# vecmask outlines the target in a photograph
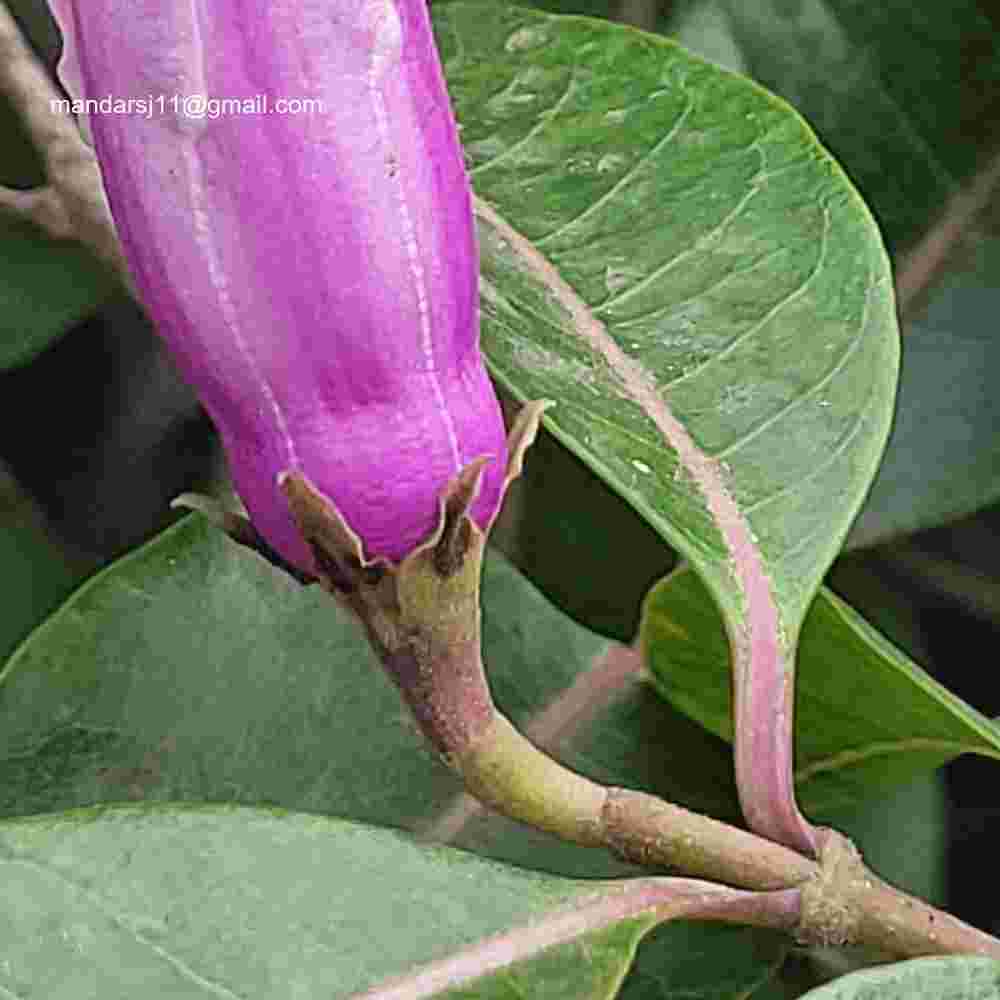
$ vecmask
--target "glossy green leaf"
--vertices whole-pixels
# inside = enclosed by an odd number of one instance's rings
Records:
[[[7,816],[124,799],[262,802],[413,828],[507,862],[574,876],[603,877],[637,871],[614,861],[603,852],[575,847],[469,807],[449,773],[427,752],[352,623],[322,594],[302,589],[195,517],[186,520],[89,582],[19,650],[0,679],[0,787]],[[507,563],[489,558],[484,582],[485,649],[499,703],[569,765],[603,781],[640,788],[730,821],[739,819],[728,748],[723,741],[669,707],[633,671],[605,663],[609,645],[558,614]],[[771,974],[781,961],[782,947],[771,935],[704,924],[676,923],[655,930],[622,987],[626,1000],[660,1000],[664,997],[737,998]],[[858,837],[864,850],[881,842],[879,808],[853,802],[823,815]],[[907,872],[880,866],[881,874],[907,884]],[[562,727],[543,722],[546,708],[563,717]]]
[[[919,959],[855,972],[806,994],[807,1000],[945,1000],[998,1000],[1000,996],[1000,961],[976,957],[939,957]]]
[[[0,674],[0,815],[19,815],[124,799],[234,801],[332,813],[372,823],[417,827],[435,823],[460,789],[454,778],[427,749],[352,619],[317,588],[302,588],[199,518],[191,516],[94,577],[21,645]],[[736,816],[728,747],[669,708],[638,677],[638,660],[618,666],[608,657],[614,646],[562,616],[503,559],[487,558],[483,582],[484,652],[497,702],[517,724],[530,727],[547,708],[563,720],[539,733],[568,763],[603,780],[643,787],[716,815]],[[606,871],[603,853],[568,847],[570,853],[594,875]],[[664,768],[669,751],[684,747],[683,762]]]
[[[1000,758],[1000,727],[974,710],[929,676],[830,591],[821,590],[805,621],[799,647],[796,692],[796,786],[806,811],[826,810],[881,793],[886,786],[906,782],[967,751]],[[719,736],[731,738],[729,654],[722,623],[694,572],[681,570],[658,585],[646,600],[641,639],[657,688],[675,706]]]
[[[95,809],[0,823],[0,859],[4,888],[0,904],[0,991],[6,996],[43,996],[48,1000],[132,1000],[136,997],[250,997],[343,998],[407,975],[406,996],[464,997],[565,996],[596,999],[613,997],[641,936],[658,921],[652,907],[670,902],[668,879],[645,879],[622,883],[583,882],[506,867],[460,851],[421,845],[400,833],[317,816],[220,806],[186,807],[173,805]],[[427,966],[451,959],[447,977]]]
[[[800,620],[869,486],[890,425],[898,348],[889,265],[875,224],[856,192],[794,111],[749,81],[704,62],[664,39],[605,22],[557,18],[497,5],[449,4],[440,11],[438,37],[479,200],[485,350],[494,376],[516,397],[556,399],[547,427],[617,491],[699,571],[724,614],[733,654],[742,734],[735,761],[742,800],[756,831],[808,850],[812,834],[790,803],[789,732],[748,722],[785,700]],[[768,762],[767,779],[750,773],[754,759]]]
[[[190,517],[92,579],[22,645],[0,676],[0,815],[14,816],[125,799],[264,803],[417,830],[511,863],[573,876],[604,877],[637,872],[599,850],[579,848],[466,808],[457,782],[426,748],[352,620],[316,588],[304,589],[196,517]],[[729,819],[738,816],[727,745],[664,704],[636,674],[606,662],[610,644],[563,617],[501,558],[488,558],[484,578],[484,650],[497,700],[507,713],[571,765],[603,781],[639,787]],[[645,961],[648,974],[626,984],[628,1000],[660,1000],[682,955],[684,983],[699,982],[705,998],[740,997],[780,962],[783,946],[770,935],[709,925],[674,924],[657,931]],[[544,719],[546,708],[554,712],[555,728]]]
[[[845,0],[695,0],[677,6],[681,14],[673,27],[681,29],[684,43],[701,48],[698,34],[691,30],[692,6],[700,11],[697,18],[718,28],[720,20],[744,71],[775,91],[806,115],[870,202],[892,245],[910,245],[938,216],[951,195],[982,163],[983,153],[995,149],[1000,57],[995,25],[986,7],[974,0],[961,0],[945,5],[927,1],[888,0],[873,6]],[[721,49],[713,32],[705,54],[716,55]]]
[[[482,221],[484,342],[493,373],[518,398],[556,398],[546,425],[697,566],[732,621],[742,618],[745,565],[733,566],[733,533],[749,533],[761,554],[785,628],[791,634],[836,550],[874,472],[891,414],[897,348],[888,265],[876,228],[859,198],[795,112],[748,81],[707,64],[663,39],[604,22],[555,18],[502,5],[446,4],[436,17],[439,41],[476,192],[569,282],[561,296],[504,227]],[[680,425],[665,429],[667,406]]]
[[[813,124],[866,196],[892,245],[912,249],[897,260],[906,330],[897,420],[876,482],[847,544],[869,545],[979,509],[998,498],[995,394],[990,391],[990,375],[1000,364],[993,335],[998,267],[996,241],[982,237],[995,229],[988,207],[997,172],[995,142],[1000,74],[1000,48],[990,13],[972,0],[944,6],[925,0],[864,6],[842,0],[695,0],[677,6],[671,29],[687,46],[750,73],[793,103]],[[926,311],[915,313],[912,300],[936,280],[943,263],[951,273],[932,291]]]
[[[91,579],[19,648],[0,675],[0,814],[19,815],[124,799],[234,801],[332,813],[374,823],[423,828],[450,808],[460,786],[426,748],[354,622],[317,588],[302,588],[198,518],[192,516]],[[646,788],[692,807],[733,818],[737,817],[727,746],[668,707],[638,677],[638,663],[608,667],[609,644],[558,613],[506,561],[488,558],[484,578],[484,652],[497,702],[522,727],[573,695],[575,707],[558,730],[540,734],[571,765],[604,781]],[[567,857],[592,875],[607,871],[603,853],[567,847]],[[501,857],[527,865],[537,845]],[[663,766],[677,752],[676,767]]]
[[[37,813],[119,799],[232,801],[329,812],[377,823],[404,824],[415,819],[437,795],[453,792],[454,781],[423,747],[391,684],[383,677],[357,625],[317,588],[303,589],[196,517],[182,522],[90,580],[14,654],[0,678],[0,814]],[[369,786],[355,779],[358,773],[383,774],[383,781]],[[562,650],[573,658],[572,637],[562,635]]]

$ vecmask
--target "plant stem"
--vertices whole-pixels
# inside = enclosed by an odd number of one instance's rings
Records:
[[[362,619],[377,654],[412,709],[423,734],[461,778],[467,791],[488,807],[508,817],[584,846],[604,847],[627,860],[758,892],[798,890],[802,901],[796,936],[805,943],[827,945],[867,944],[897,957],[960,953],[983,954],[1000,959],[999,941],[884,884],[866,869],[853,845],[835,831],[816,829],[817,857],[633,790],[606,787],[561,765],[521,735],[494,706],[481,659],[479,588],[485,536],[465,514],[478,488],[479,465],[473,464],[445,492],[441,522],[435,535],[396,566],[365,564],[359,540],[332,505],[297,473],[283,479],[292,514],[320,567],[331,567],[331,576],[320,581]],[[511,435],[509,483],[536,431],[543,407],[534,404],[524,409]]]
[[[624,350],[587,303],[540,250],[482,199],[473,197],[474,210],[486,232],[492,231],[531,274],[545,286],[554,302],[565,312],[568,330],[616,375],[620,391],[648,417],[698,490],[728,552],[732,581],[741,594],[742,611],[725,615],[733,662],[735,780],[743,814],[751,830],[812,856],[817,850],[815,831],[798,809],[793,781],[794,715],[794,653],[784,629],[767,568],[748,521],[727,485],[727,476],[721,465],[702,450],[681,420],[675,415],[645,368]]]
[[[436,997],[468,987],[475,994],[475,984],[490,973],[508,969],[512,964],[534,958],[541,952],[582,938],[624,920],[649,922],[647,926],[678,919],[714,921],[786,930],[796,925],[799,911],[799,893],[793,890],[771,893],[747,893],[689,879],[652,878],[627,880],[614,885],[588,899],[577,900],[572,907],[551,914],[538,923],[520,927],[480,941],[402,977],[382,983],[353,1000],[413,1000]]]
[[[1000,959],[1000,941],[884,883],[866,868],[850,842],[835,831],[818,830],[823,847],[817,862],[780,844],[637,791],[604,787],[556,763],[523,737],[498,711],[472,747],[447,759],[471,795],[501,814],[584,846],[603,846],[626,860],[645,865],[669,868],[690,876],[757,891],[801,889],[804,903],[795,936],[804,943],[828,946],[863,945],[900,958],[940,954],[981,954]]]
[[[1000,941],[884,883],[866,869],[852,844],[834,831],[819,830],[823,847],[817,862],[782,845],[638,791],[603,786],[562,766],[528,741],[495,709],[492,717],[462,751],[445,756],[449,764],[460,775],[467,791],[488,807],[508,817],[584,846],[602,846],[631,862],[676,870],[686,875],[757,891],[800,889],[804,900],[796,936],[805,943],[827,945],[864,945],[901,958],[940,954],[981,954],[1000,959]],[[457,690],[452,699],[456,712],[467,695]],[[432,742],[441,743],[440,737],[427,732]],[[448,669],[449,676],[469,672]]]
[[[761,891],[794,888],[818,874],[816,863],[784,846],[638,791],[603,786],[562,766],[528,741],[497,711],[473,747],[449,759],[450,765],[460,774],[467,791],[495,811],[583,846],[604,846],[626,860],[645,865],[675,869],[695,877],[711,879],[724,884]]]
[[[478,468],[469,467],[447,493],[439,533],[397,567],[365,563],[355,536],[333,508],[300,477],[287,477],[285,487],[294,516],[327,573],[320,581],[359,616],[377,653],[413,710],[425,735],[480,801],[505,815],[581,844],[603,847],[641,864],[672,867],[725,884],[757,890],[799,890],[802,904],[796,935],[805,942],[824,944],[865,944],[897,956],[971,953],[1000,958],[998,940],[883,883],[866,869],[852,844],[834,831],[818,830],[819,856],[817,861],[785,846],[633,790],[604,787],[560,765],[520,735],[494,707],[479,654],[479,570],[485,538],[464,514],[478,486]],[[0,207],[36,222],[56,238],[76,240],[89,247],[128,283],[128,274],[104,194],[96,160],[71,118],[51,103],[60,96],[22,37],[15,21],[0,0],[0,90],[12,99],[45,163],[47,185],[31,192],[0,188]],[[513,433],[508,481],[518,474],[525,449],[530,445],[543,407],[528,406]],[[786,921],[779,909],[754,916],[750,908],[746,922]],[[495,214],[479,205],[479,214],[497,223]]]

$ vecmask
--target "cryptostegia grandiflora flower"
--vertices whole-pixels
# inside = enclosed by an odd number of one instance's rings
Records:
[[[503,423],[478,347],[478,263],[468,182],[424,0],[131,0],[54,0],[66,47],[60,73],[72,96],[92,101],[89,123],[115,222],[141,299],[220,430],[236,486],[260,535],[285,558],[308,571],[313,560],[290,517],[277,480],[286,470],[299,472],[336,506],[371,556],[398,559],[433,532],[441,493],[461,469],[480,456],[490,456],[470,515],[485,528],[500,502],[506,457]]]

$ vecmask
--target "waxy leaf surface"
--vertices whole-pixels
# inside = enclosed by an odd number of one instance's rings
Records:
[[[807,1000],[943,1000],[997,1000],[1000,996],[1000,962],[979,956],[923,958],[859,971],[843,977],[806,994]]]
[[[26,640],[0,674],[0,815],[11,817],[119,801],[263,804],[416,830],[425,838],[445,839],[499,860],[568,876],[609,877],[640,873],[600,850],[576,847],[469,808],[454,777],[428,750],[352,619],[317,588],[303,588],[255,555],[231,542],[199,516],[191,516],[96,576]],[[728,746],[666,705],[638,676],[638,663],[617,665],[608,655],[617,648],[560,614],[502,558],[490,557],[484,575],[484,650],[496,699],[506,713],[567,763],[605,782],[638,787],[732,820],[737,815]],[[733,1000],[772,974],[783,954],[782,942],[763,932],[680,921],[657,929],[624,986],[627,1000],[656,1000],[674,995]]]
[[[546,424],[696,566],[731,620],[743,618],[749,575],[765,578],[783,627],[792,636],[870,481],[888,429],[896,370],[897,340],[888,263],[876,227],[859,197],[795,111],[747,80],[707,64],[667,40],[603,22],[558,18],[502,5],[451,3],[435,15],[438,38],[475,190],[505,225],[482,218],[484,348],[495,376],[519,398],[555,398]],[[525,240],[566,282],[559,290],[509,230]]]
[[[413,829],[509,863],[588,878],[640,874],[599,851],[574,847],[477,810],[462,795],[453,777],[427,751],[351,620],[314,588],[302,589],[251,553],[233,544],[199,517],[190,517],[94,578],[26,641],[0,677],[0,806],[7,817],[120,800],[263,803]],[[608,783],[640,788],[731,821],[739,819],[727,744],[669,707],[638,677],[637,667],[613,662],[617,648],[564,618],[500,558],[488,559],[484,582],[485,654],[499,704],[568,765]],[[680,921],[658,927],[640,949],[621,995],[631,1000],[691,999],[734,1000],[772,975],[784,952],[780,941],[762,932]],[[857,833],[865,851],[884,840],[877,811],[853,799],[848,808],[815,816]],[[884,850],[877,858],[881,874],[906,878]],[[893,803],[897,797],[883,786],[879,799]]]
[[[737,727],[736,770],[742,808],[752,830],[804,851],[815,850],[814,835],[795,807],[789,758],[794,646],[803,615],[869,487],[890,426],[899,348],[889,264],[876,224],[845,176],[792,109],[748,80],[704,62],[664,39],[607,23],[558,18],[501,6],[448,4],[439,12],[438,36],[476,192],[481,226],[484,345],[493,373],[516,397],[556,399],[548,427],[613,487],[698,570],[723,612],[731,647]]]
[[[345,998],[370,989],[373,997],[447,997],[568,996],[601,1000],[615,995],[641,937],[670,911],[674,890],[669,879],[644,879],[615,883],[573,880],[505,866],[452,849],[420,845],[401,833],[323,817],[241,807],[156,805],[100,808],[0,823],[0,870],[3,874],[0,922],[4,944],[0,989],[4,996],[40,995],[53,1000],[131,1000],[138,995],[175,998],[292,996],[306,1000]],[[381,984],[400,979],[395,991]]]

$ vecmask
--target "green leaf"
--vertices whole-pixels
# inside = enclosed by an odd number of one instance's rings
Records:
[[[461,786],[427,749],[354,621],[316,588],[304,589],[198,517],[190,517],[92,578],[18,649],[0,675],[0,815],[20,815],[125,799],[233,801],[331,813],[373,823],[422,828],[439,824],[455,805]],[[607,782],[642,788],[718,816],[737,817],[728,746],[667,706],[639,677],[638,660],[620,663],[618,648],[559,614],[503,558],[489,556],[483,578],[483,646],[495,697],[506,714],[576,768]],[[622,871],[602,851],[586,850],[523,831],[515,838],[502,825],[470,823],[463,842],[507,860],[593,875]],[[663,766],[675,752],[677,766]]]
[[[807,116],[859,186],[893,245],[911,249],[896,259],[901,311],[907,324],[897,417],[878,477],[847,544],[869,545],[973,511],[998,498],[997,408],[987,375],[1000,365],[993,331],[999,256],[995,240],[982,238],[996,227],[989,217],[990,189],[995,186],[998,166],[995,147],[1000,54],[994,26],[981,5],[964,0],[946,7],[929,2],[859,5],[840,0],[698,0],[680,6],[670,30],[695,50],[745,70],[786,98]],[[943,263],[953,272],[932,293],[929,307],[918,315],[912,305],[938,278]]]
[[[264,803],[418,830],[506,861],[576,876],[605,877],[637,872],[598,850],[577,847],[467,808],[455,777],[428,751],[352,620],[316,588],[303,589],[250,552],[235,545],[199,517],[190,517],[93,578],[21,646],[0,676],[0,815],[14,816],[126,799]],[[641,788],[730,819],[738,815],[727,745],[669,707],[638,677],[638,663],[624,670],[608,657],[615,648],[558,613],[508,564],[496,556],[488,558],[484,578],[484,650],[498,704],[569,765],[607,782]],[[659,970],[628,984],[630,1000],[660,1000],[676,960],[683,962],[684,982],[700,981],[706,997],[741,996],[780,962],[783,944],[763,932],[678,923],[656,932],[645,968]]]
[[[855,972],[805,994],[808,1000],[944,1000],[998,1000],[1000,996],[1000,961],[977,957],[938,957],[918,959]]]
[[[908,325],[905,339],[898,412],[886,453],[870,494],[848,540],[852,546],[870,545],[968,514],[1000,499],[1000,403],[995,384],[1000,365],[1000,339],[996,335],[996,317],[1000,308],[1000,239],[978,240],[961,265],[934,290],[926,310]]]
[[[455,791],[454,779],[423,747],[390,683],[384,679],[356,623],[317,588],[304,589],[197,518],[191,517],[93,577],[14,654],[0,678],[0,814],[26,814],[125,798],[233,801],[329,811],[376,823],[402,823],[420,816],[427,800]],[[358,773],[385,775],[376,787],[356,780]]]
[[[995,149],[996,98],[1000,84],[1000,48],[989,12],[977,0],[959,0],[946,6],[926,1],[888,0],[877,5],[858,4],[851,0],[697,0],[691,5],[680,5],[688,24],[677,22],[686,44],[699,45],[698,36],[690,29],[694,15],[684,8],[708,8],[697,16],[701,22],[724,22],[743,69],[800,109],[866,195],[894,248],[912,244],[964,180],[981,166],[984,152]],[[715,35],[709,35],[711,56],[720,52]]]
[[[194,515],[93,577],[23,643],[0,674],[0,816],[34,813],[129,798],[232,801],[334,813],[371,823],[415,827],[436,822],[460,789],[455,777],[426,749],[390,681],[384,676],[355,621],[319,589],[301,587]],[[644,787],[719,815],[736,815],[727,747],[669,708],[638,677],[638,661],[615,663],[614,646],[561,615],[503,559],[490,555],[483,576],[483,651],[497,702],[516,723],[529,728],[554,709],[555,728],[544,722],[538,738],[564,742],[559,752],[570,764],[600,779]],[[666,751],[683,745],[700,764],[664,768]],[[572,848],[573,855],[601,859],[604,853]]]
[[[1000,758],[1000,728],[948,691],[906,657],[830,591],[821,590],[806,619],[800,640],[796,689],[796,787],[805,809],[822,813],[884,792],[885,787],[909,781],[967,751]],[[641,635],[646,658],[658,689],[669,702],[719,736],[731,738],[729,655],[723,625],[694,572],[681,570],[658,585],[647,598]]]
[[[752,83],[703,62],[666,40],[605,22],[557,18],[501,5],[451,3],[436,14],[438,38],[477,194],[554,266],[570,287],[560,295],[507,229],[484,218],[482,227],[484,344],[493,373],[517,398],[556,398],[547,426],[697,566],[732,622],[742,621],[749,559],[734,566],[735,536],[758,547],[786,632],[793,635],[870,482],[890,423],[897,348],[889,269],[877,230],[862,202],[796,113]]]
[[[848,806],[824,809],[817,818],[825,826],[831,826],[848,836],[861,850],[866,864],[883,879],[938,907],[948,907],[948,865],[950,833],[950,807],[945,773],[933,770],[905,783],[883,786],[879,794]],[[906,850],[900,850],[900,830],[906,830]]]
[[[0,271],[0,371],[27,364],[73,325],[92,313],[116,288],[111,275],[81,247],[66,242],[56,243],[33,225],[0,214],[0,258],[5,262]],[[6,136],[0,162],[0,183],[31,187],[41,181],[33,151],[9,103],[0,97],[0,134]]]
[[[83,569],[72,562],[46,531],[43,519],[0,466],[0,606],[3,610],[0,620],[0,661],[6,658],[20,640],[37,624],[57,607],[83,575]]]
[[[17,367],[28,363],[75,324],[94,312],[115,291],[116,285],[106,270],[79,247],[65,243],[56,243],[29,224],[0,218],[0,257],[5,261],[0,273],[0,370]]]
[[[743,803],[757,832],[808,850],[812,835],[790,801],[789,734],[782,725],[763,727],[758,719],[784,701],[793,676],[793,650],[802,618],[869,485],[889,429],[899,349],[888,260],[872,217],[839,169],[793,110],[748,81],[704,62],[664,39],[602,22],[557,18],[500,6],[448,4],[439,12],[439,41],[479,201],[485,347],[493,375],[516,397],[557,399],[547,426],[695,566],[723,611],[732,646],[740,733],[735,765]],[[751,762],[764,760],[768,773],[763,781]]]
[[[4,946],[0,985],[4,995],[111,1000],[150,997],[344,997],[406,975],[407,996],[491,997],[544,996],[612,998],[643,934],[677,907],[671,879],[643,879],[619,884],[570,880],[507,867],[458,851],[421,845],[399,833],[321,817],[220,806],[173,806],[103,808],[0,824],[0,865],[5,879],[0,924]],[[426,966],[450,961],[445,969]]]
[[[89,253],[73,243],[54,241],[33,226],[0,213],[0,331],[0,371],[26,364],[75,324],[93,312],[117,287],[113,279]],[[0,135],[5,136],[0,151],[0,185],[26,188],[37,186],[44,181],[41,163],[10,101],[0,94]],[[9,5],[37,43],[47,49],[57,44],[46,6],[22,1]]]
[[[647,935],[618,996],[620,1000],[744,1000],[776,975],[785,956],[785,950],[777,946],[774,934],[748,933],[745,928],[703,923],[671,922],[654,929]]]

